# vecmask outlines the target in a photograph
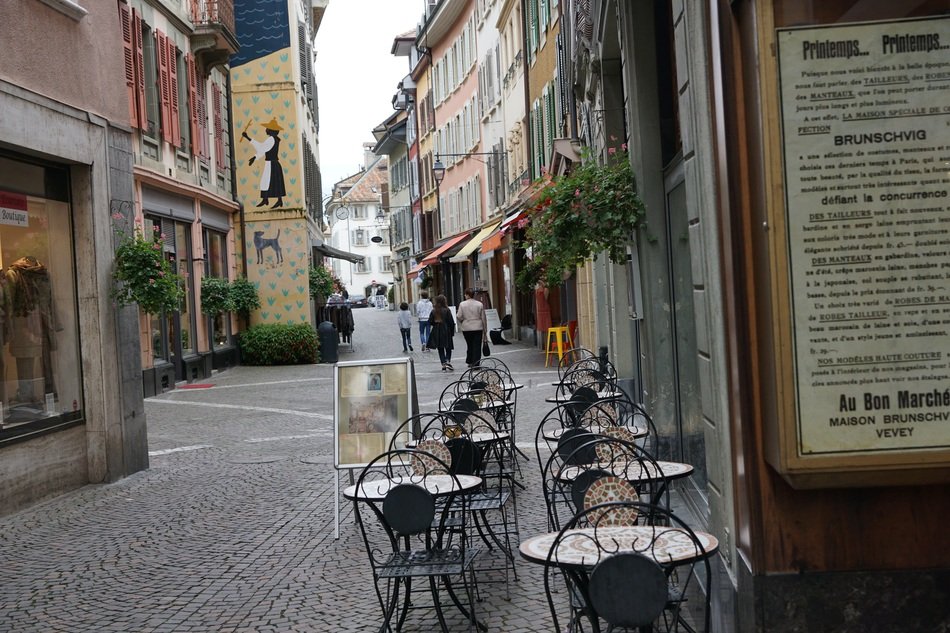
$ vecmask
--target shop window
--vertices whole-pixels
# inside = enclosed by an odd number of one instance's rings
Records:
[[[228,279],[227,255],[226,246],[226,236],[223,232],[205,229],[204,234],[204,244],[206,260],[206,272],[209,277]],[[216,348],[228,345],[231,339],[230,320],[230,313],[221,313],[209,318],[212,346]]]
[[[184,296],[178,312],[150,315],[151,345],[153,358],[170,362],[180,368],[182,357],[195,353],[194,290],[193,286],[192,253],[190,234],[191,227],[190,223],[178,222],[170,219],[147,216],[145,222],[145,230],[159,232],[163,237],[163,252],[172,265],[183,278],[186,285]]]
[[[82,419],[82,387],[79,345],[75,271],[67,170],[35,164],[0,155],[0,312],[0,440],[66,421],[76,421]]]

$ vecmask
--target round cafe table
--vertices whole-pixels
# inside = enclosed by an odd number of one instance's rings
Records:
[[[458,475],[454,478],[450,475],[428,475],[415,477],[399,477],[388,479],[378,479],[348,486],[343,489],[342,493],[345,499],[376,502],[383,501],[390,490],[398,485],[405,484],[410,484],[422,486],[435,497],[473,490],[479,487],[483,481],[480,477],[468,475]],[[454,484],[456,479],[459,485]]]
[[[637,552],[652,558],[659,564],[683,563],[708,557],[718,551],[719,541],[711,534],[698,531],[694,532],[701,546],[697,548],[686,531],[680,528],[661,526],[625,526],[615,527],[580,528],[567,531],[558,543],[556,551],[551,551],[559,532],[550,532],[531,537],[520,543],[519,550],[522,557],[529,562],[562,566],[592,568],[603,557],[622,552]]]

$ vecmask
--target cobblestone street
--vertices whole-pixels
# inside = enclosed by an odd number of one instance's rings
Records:
[[[211,389],[179,389],[146,401],[151,469],[111,484],[88,486],[0,520],[0,632],[158,631],[376,631],[381,618],[365,552],[347,503],[342,502],[341,540],[334,541],[334,481],[332,435],[332,365],[265,368],[238,367],[210,378]],[[550,621],[538,566],[517,560],[518,576],[506,601],[504,583],[482,583],[479,615],[491,630],[511,633],[548,630]],[[528,345],[493,346],[493,352],[511,367],[516,380],[527,385],[518,395],[518,442],[533,459],[533,434],[557,371],[544,367],[544,355]],[[340,361],[402,356],[394,311],[356,310],[355,354],[341,346]],[[420,409],[432,410],[442,387],[461,372],[442,373],[436,352],[421,353],[416,329],[413,333]],[[522,537],[546,530],[536,464],[522,464],[526,488],[517,498]],[[431,609],[411,613],[406,631],[433,631],[438,625]],[[464,340],[456,335],[455,365],[464,367]],[[450,621],[454,630],[468,630],[458,615]]]

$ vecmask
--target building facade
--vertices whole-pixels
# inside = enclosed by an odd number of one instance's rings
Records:
[[[10,513],[45,498],[90,483],[113,481],[148,466],[137,309],[115,309],[111,297],[115,213],[123,224],[132,220],[135,197],[133,185],[134,145],[123,55],[122,4],[109,3],[40,3],[18,0],[0,5],[0,36],[6,51],[0,61],[0,235],[0,369],[0,514]],[[34,52],[40,40],[65,64],[52,64]]]
[[[174,388],[176,382],[206,378],[213,370],[235,365],[238,355],[232,338],[237,329],[228,313],[209,317],[201,312],[200,298],[201,280],[205,277],[235,278],[235,228],[239,229],[238,205],[234,199],[227,59],[238,49],[231,1],[184,4],[147,0],[132,0],[127,4],[119,3],[126,56],[132,65],[126,67],[130,121],[133,129],[135,223],[149,236],[153,231],[163,236],[163,253],[184,280],[184,298],[176,312],[140,316],[143,391],[147,397]]]
[[[393,283],[392,252],[390,240],[389,165],[387,157],[380,157],[373,154],[374,143],[363,143],[365,169],[333,185],[333,210],[329,213],[330,239],[334,248],[361,258],[356,261],[333,259],[332,266],[334,273],[341,279],[350,295],[363,294],[369,298],[382,285],[386,294]]]
[[[262,306],[251,315],[251,323],[314,323],[314,307],[309,297],[308,268],[321,256],[318,249],[323,243],[323,208],[318,139],[319,104],[315,81],[313,42],[328,4],[326,0],[302,2],[294,0],[236,0],[234,7],[242,51],[231,59],[231,75],[234,149],[237,199],[244,209],[243,230],[238,258],[249,280],[258,288]]]

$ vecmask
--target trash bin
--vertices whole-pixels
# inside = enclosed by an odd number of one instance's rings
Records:
[[[338,361],[338,345],[339,339],[336,327],[332,322],[324,321],[318,325],[317,331],[320,350],[320,363],[334,363]]]

